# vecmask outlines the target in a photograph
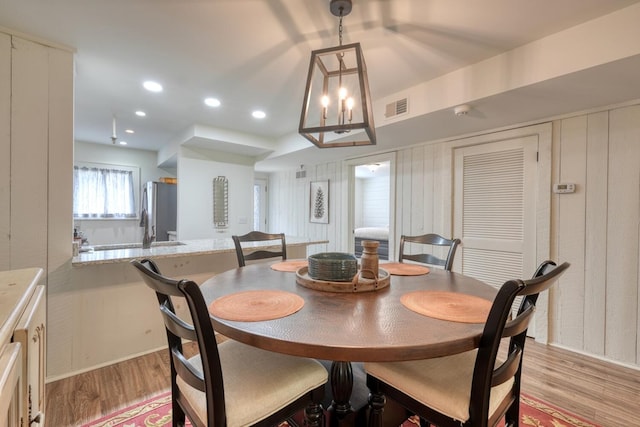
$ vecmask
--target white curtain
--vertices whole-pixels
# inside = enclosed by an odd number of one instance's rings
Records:
[[[130,171],[113,169],[80,167],[74,166],[74,217],[79,218],[132,218],[136,217],[134,202],[133,173]]]

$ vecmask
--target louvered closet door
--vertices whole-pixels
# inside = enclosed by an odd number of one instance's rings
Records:
[[[513,278],[529,277],[535,269],[535,213],[537,135],[455,149],[454,218],[454,235],[462,239],[462,247],[456,258],[455,270],[479,279],[496,287]]]

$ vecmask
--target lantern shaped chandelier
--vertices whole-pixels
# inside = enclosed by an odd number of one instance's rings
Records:
[[[339,46],[312,51],[305,91],[299,129],[299,133],[320,148],[371,145],[376,145],[376,139],[366,66],[360,43],[342,45],[342,18],[350,13],[352,8],[352,0],[330,0],[330,10],[332,14],[339,17]]]

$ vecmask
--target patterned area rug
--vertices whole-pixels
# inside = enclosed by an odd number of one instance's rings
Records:
[[[84,425],[81,427],[160,427],[171,426],[171,394],[167,392],[153,398],[121,410]],[[521,426],[544,427],[600,427],[594,424],[544,402],[526,395],[521,395]],[[403,423],[401,427],[415,427],[420,425],[417,420],[411,418]],[[285,421],[280,427],[289,426]]]

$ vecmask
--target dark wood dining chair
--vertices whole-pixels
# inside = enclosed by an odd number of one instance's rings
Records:
[[[281,257],[283,261],[287,259],[286,250],[286,243],[284,233],[271,234],[257,231],[253,231],[241,236],[234,235],[232,236],[235,246],[239,267],[244,267],[249,260],[257,260],[275,257]],[[272,241],[281,241],[280,250],[266,249],[256,249],[247,253],[244,252],[245,248],[251,250],[252,246],[247,243],[257,242]],[[248,245],[243,245],[244,242]]]
[[[328,376],[327,370],[316,360],[285,355],[258,349],[230,339],[217,344],[208,309],[198,284],[190,280],[174,280],[161,275],[155,263],[148,259],[130,261],[139,270],[145,283],[156,292],[162,317],[165,325],[170,355],[173,427],[184,426],[186,415],[193,426],[273,426],[300,411],[305,410],[305,423],[310,426],[320,427],[324,421],[321,403]],[[185,298],[193,323],[187,322],[176,314],[171,298]],[[196,342],[199,353],[189,359],[183,351],[183,340]]]
[[[437,234],[428,234],[413,236],[402,235],[400,240],[399,255],[399,263],[405,260],[409,260],[430,265],[442,266],[446,271],[451,271],[457,247],[462,241],[456,238],[452,239],[448,239]],[[446,258],[441,258],[431,253],[409,253],[405,252],[405,243],[413,243],[425,245],[445,247],[449,248]]]
[[[491,307],[480,341],[478,349],[450,356],[416,361],[387,363],[364,363],[370,395],[369,401],[370,411],[369,427],[381,427],[385,401],[387,396],[421,418],[422,424],[432,424],[442,427],[477,427],[494,426],[504,417],[506,426],[518,426],[522,361],[527,329],[534,312],[538,295],[553,284],[570,265],[566,262],[558,266],[550,261],[545,261],[538,268],[533,278],[528,280],[509,280],[502,285]],[[496,361],[502,338],[510,339],[506,359]],[[516,316],[511,316],[511,308],[516,296],[523,296]]]

